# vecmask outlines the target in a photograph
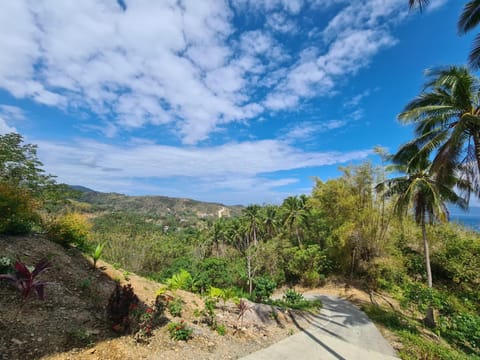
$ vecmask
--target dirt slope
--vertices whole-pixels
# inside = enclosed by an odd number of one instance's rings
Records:
[[[47,282],[45,302],[32,297],[23,305],[17,290],[4,281],[0,281],[0,359],[147,359],[151,358],[174,359],[235,359],[265,347],[282,339],[298,330],[289,316],[280,312],[272,316],[273,309],[267,305],[250,304],[251,308],[245,315],[242,330],[234,330],[238,325],[238,314],[234,304],[224,309],[217,309],[218,323],[226,325],[227,334],[222,337],[199,322],[193,313],[203,308],[203,299],[197,295],[181,291],[177,291],[170,295],[181,298],[185,302],[182,317],[194,330],[193,339],[187,342],[178,342],[171,340],[165,326],[155,329],[148,343],[137,344],[131,335],[119,336],[111,330],[106,320],[105,308],[116,281],[131,283],[140,300],[150,305],[155,297],[155,293],[161,285],[143,278],[114,269],[108,264],[100,262],[101,270],[92,270],[91,263],[76,249],[66,249],[41,237],[0,237],[0,256],[17,257],[28,265],[33,265],[44,257],[48,257],[54,265],[39,277]],[[167,314],[167,322],[173,319]]]

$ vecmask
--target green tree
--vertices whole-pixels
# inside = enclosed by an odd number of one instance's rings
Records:
[[[424,256],[428,287],[432,288],[432,275],[430,261],[430,253],[426,227],[428,223],[432,224],[439,221],[444,222],[448,221],[448,211],[446,207],[446,202],[454,204],[463,208],[467,206],[466,201],[457,195],[453,189],[458,182],[453,172],[448,179],[444,175],[441,182],[433,171],[432,164],[425,153],[420,152],[416,146],[410,146],[408,150],[392,158],[394,162],[391,167],[393,171],[404,174],[385,181],[385,196],[389,197],[396,196],[394,212],[403,217],[412,209],[415,221],[421,229],[424,251]],[[433,309],[429,308],[425,320],[427,325],[434,327],[435,323]]]
[[[277,215],[278,215],[277,211],[277,207],[273,205],[267,205],[262,208],[262,222],[263,228],[265,232],[269,239],[271,239],[275,236],[277,232],[278,220]]]
[[[451,66],[427,71],[428,80],[425,86],[425,90],[416,98],[410,102],[399,116],[400,120],[405,123],[414,123],[416,138],[399,150],[400,157],[403,152],[408,152],[411,145],[416,146],[419,150],[413,157],[425,157],[437,148],[437,152],[432,167],[441,182],[443,178],[448,178],[453,171],[461,170],[464,178],[469,184],[475,184],[474,190],[478,193],[479,188],[480,156],[480,81],[464,67]]]
[[[286,198],[283,202],[281,207],[283,212],[283,224],[287,227],[289,235],[292,236],[294,233],[298,243],[299,248],[303,247],[301,236],[301,227],[305,222],[308,216],[308,211],[306,205],[306,197],[291,196]]]
[[[37,146],[30,144],[23,144],[23,139],[21,135],[14,133],[8,133],[10,134],[0,135],[0,180],[7,182],[15,186],[29,189],[35,192],[39,191],[41,187],[52,182],[52,176],[46,175],[42,168],[43,164],[37,159]]]
[[[243,214],[247,224],[248,228],[248,233],[249,237],[253,240],[253,244],[257,246],[258,240],[259,231],[261,224],[261,212],[260,214],[261,207],[258,205],[249,205],[244,209]]]

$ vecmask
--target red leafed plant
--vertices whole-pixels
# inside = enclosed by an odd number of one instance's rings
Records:
[[[36,277],[51,266],[51,264],[47,259],[43,259],[37,263],[31,272],[26,265],[19,260],[16,260],[15,265],[14,263],[15,273],[13,274],[0,274],[0,279],[6,280],[14,284],[21,293],[24,300],[25,300],[33,293],[31,292],[36,292],[39,299],[44,300],[44,292],[45,282],[40,281],[36,279]]]

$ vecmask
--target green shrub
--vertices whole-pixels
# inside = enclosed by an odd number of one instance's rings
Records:
[[[480,316],[469,313],[459,313],[448,317],[441,317],[439,325],[441,335],[455,344],[464,348],[469,348],[478,355],[480,355]]]
[[[225,325],[221,324],[217,326],[216,330],[219,335],[224,336],[226,333],[226,329]]]
[[[166,283],[169,288],[174,290],[176,289],[189,290],[193,290],[194,287],[192,275],[187,271],[183,269],[182,269],[177,273],[175,274],[170,278],[166,280]]]
[[[310,245],[303,249],[301,249],[296,247],[288,249],[286,253],[287,269],[287,279],[294,282],[299,282],[303,285],[313,287],[320,285],[324,278],[322,274],[329,271],[330,266],[325,252],[317,245]]]
[[[269,299],[275,290],[277,285],[274,281],[266,277],[261,277],[254,279],[254,283],[255,287],[252,296],[253,294],[253,299],[258,302],[263,302]]]
[[[88,240],[92,226],[88,221],[85,216],[77,213],[67,213],[69,214],[62,215],[56,218],[48,227],[48,237],[53,241],[65,246],[73,244],[83,249],[86,249]]]
[[[168,330],[172,339],[177,341],[181,340],[186,341],[190,339],[191,339],[193,332],[192,328],[191,330],[184,321],[185,320],[181,320],[178,324],[178,322],[173,322],[168,325]]]
[[[412,307],[412,306],[421,312],[425,312],[429,308],[433,308],[439,310],[443,310],[443,296],[436,289],[428,287],[422,284],[415,282],[405,284],[403,298],[400,303],[403,308]]]
[[[167,307],[170,314],[175,317],[181,317],[181,315],[183,308],[183,301],[179,298],[175,298],[168,303]]]
[[[197,264],[195,271],[196,275],[196,284],[202,293],[208,290],[210,287],[225,288],[231,287],[234,283],[234,279],[231,267],[226,259],[216,258],[206,258]]]
[[[40,218],[36,211],[38,207],[38,202],[34,199],[29,191],[25,189],[21,189],[4,182],[0,182],[0,234],[17,235],[27,234],[31,232],[34,226],[40,224]]]
[[[289,305],[297,305],[307,301],[301,293],[297,292],[293,289],[287,289],[282,297],[283,301]]]

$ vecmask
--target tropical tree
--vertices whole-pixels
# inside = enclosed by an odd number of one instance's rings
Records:
[[[480,169],[480,81],[464,67],[450,66],[427,71],[428,80],[425,85],[425,90],[407,105],[399,117],[403,123],[414,123],[416,138],[399,150],[399,154],[408,150],[413,145],[417,146],[419,150],[414,156],[415,162],[436,149],[438,150],[432,164],[434,171],[441,181],[443,177],[448,178],[453,171],[461,170],[464,177],[469,183],[474,184],[477,192],[479,188],[478,184]]]
[[[393,157],[393,164],[390,170],[404,174],[395,178],[389,179],[378,186],[385,189],[385,197],[396,197],[394,210],[400,216],[404,216],[412,211],[415,222],[421,228],[427,277],[427,285],[431,288],[433,283],[430,262],[430,255],[426,229],[426,225],[435,223],[448,221],[448,212],[446,202],[454,204],[462,208],[467,208],[467,203],[453,189],[460,181],[453,171],[448,178],[444,176],[440,182],[433,170],[432,164],[425,153],[422,153],[418,147],[411,145],[408,149],[404,148],[403,152]],[[435,327],[435,321],[432,309],[428,309],[425,321],[428,326]]]
[[[260,212],[261,208],[259,205],[249,205],[244,209],[243,214],[245,218],[248,225],[248,234],[253,240],[254,245],[257,245],[258,241],[259,230],[261,225],[261,216]]]
[[[278,222],[277,215],[277,207],[273,205],[267,205],[262,208],[262,222],[263,228],[265,232],[269,239],[272,239],[275,235],[277,231]]]
[[[464,35],[478,25],[480,21],[480,0],[471,0],[466,3],[459,18],[457,25],[457,30],[460,35]],[[476,69],[480,68],[480,33],[475,38],[472,48],[469,55],[469,63],[472,68]],[[418,7],[422,11],[428,4],[430,0],[408,0],[410,8]]]
[[[302,244],[300,232],[300,226],[304,223],[308,216],[308,211],[306,206],[306,202],[307,198],[305,197],[290,196],[285,199],[282,204],[283,213],[284,213],[283,219],[283,223],[287,228],[291,237],[295,233],[299,247],[301,248]]]

